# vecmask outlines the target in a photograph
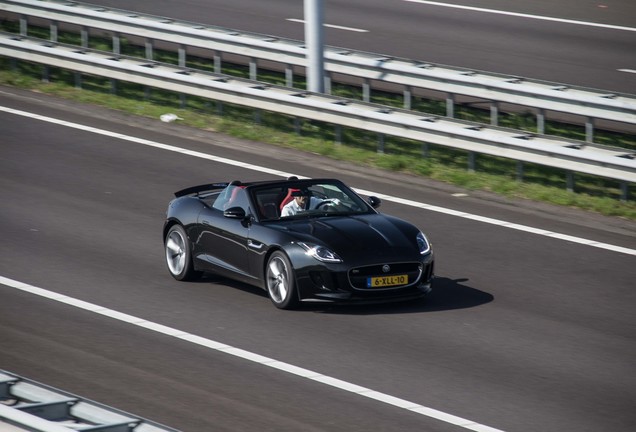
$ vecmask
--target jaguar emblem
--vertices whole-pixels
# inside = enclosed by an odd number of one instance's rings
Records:
[[[382,270],[385,274],[386,273],[390,272],[391,269],[389,265],[387,264],[386,264],[382,266]]]

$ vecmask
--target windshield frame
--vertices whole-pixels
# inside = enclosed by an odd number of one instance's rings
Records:
[[[305,179],[254,185],[247,188],[255,210],[257,219],[261,222],[281,222],[302,219],[325,217],[362,215],[378,213],[371,205],[354,191],[339,180],[333,179]],[[292,191],[302,191],[310,197],[310,202],[314,205],[318,204],[318,208],[306,209],[290,216],[281,216],[282,206],[292,199]]]

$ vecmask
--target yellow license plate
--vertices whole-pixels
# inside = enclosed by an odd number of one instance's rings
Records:
[[[367,278],[367,287],[371,288],[380,287],[385,287],[401,285],[406,285],[408,282],[408,275],[394,275],[390,276],[373,277]]]

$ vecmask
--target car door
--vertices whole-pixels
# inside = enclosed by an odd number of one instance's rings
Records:
[[[196,245],[195,255],[207,265],[211,271],[222,273],[243,279],[249,275],[249,268],[247,256],[247,246],[249,226],[245,218],[230,217],[224,214],[226,210],[233,208],[243,208],[244,214],[249,215],[249,206],[246,194],[243,188],[239,186],[228,186],[235,189],[228,191],[229,200],[206,208],[199,215],[198,221],[201,231]]]

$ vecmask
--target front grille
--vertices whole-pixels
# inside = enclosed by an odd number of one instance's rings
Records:
[[[349,270],[348,274],[349,282],[355,289],[366,290],[387,290],[401,288],[415,284],[419,279],[422,273],[422,263],[416,262],[410,263],[389,263],[377,265],[359,267]],[[398,276],[396,275],[407,275],[408,281],[404,284],[382,287],[368,287],[367,283],[369,278]],[[387,272],[385,266],[390,267]]]

